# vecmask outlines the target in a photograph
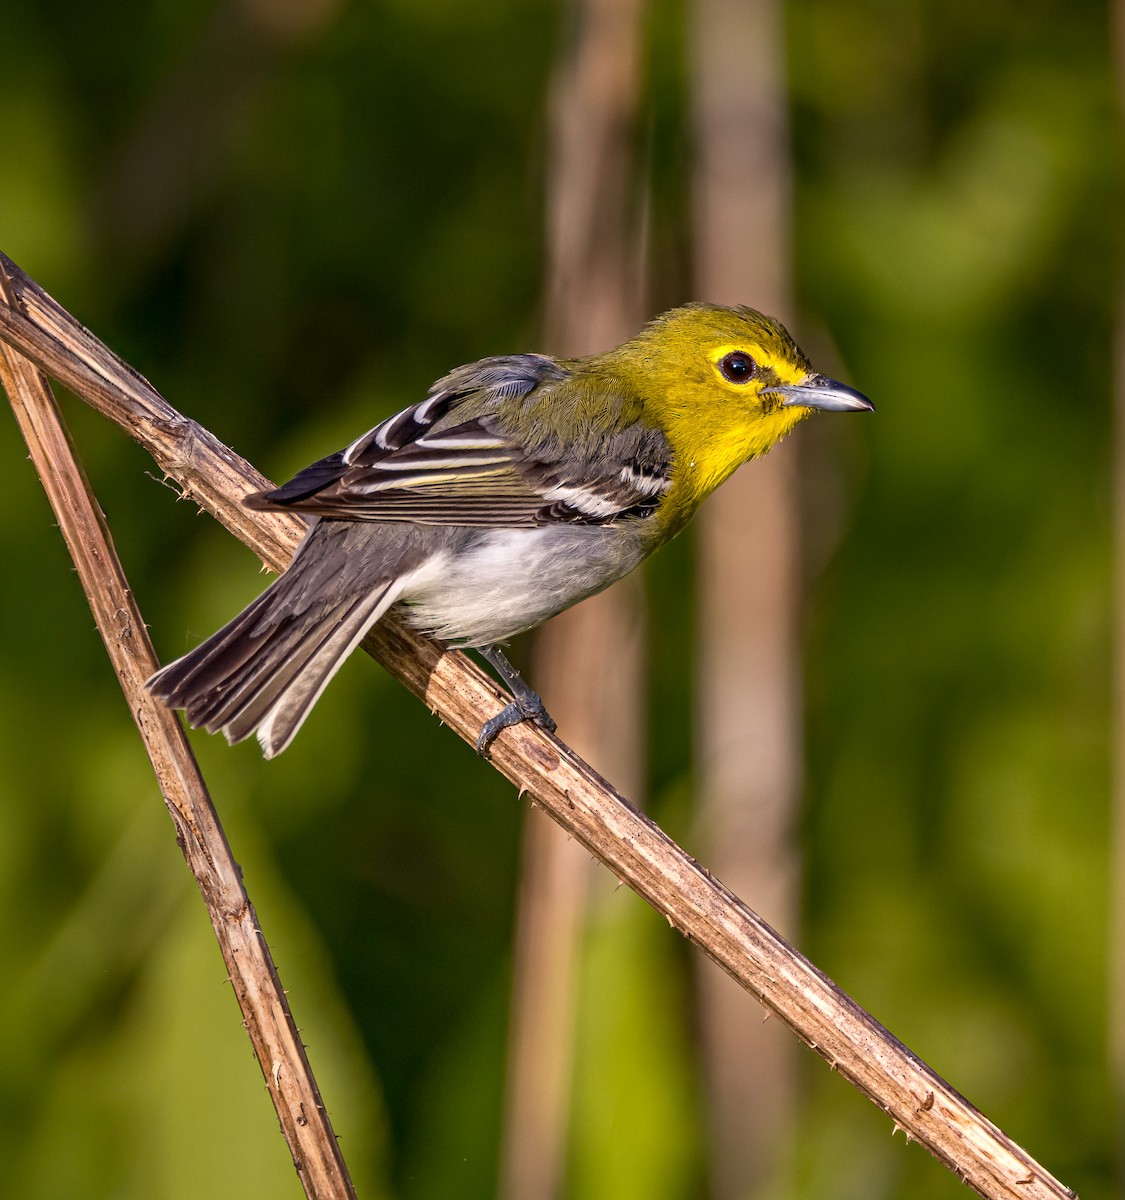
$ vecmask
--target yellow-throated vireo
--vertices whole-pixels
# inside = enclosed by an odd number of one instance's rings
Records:
[[[492,357],[459,367],[434,384],[426,399],[385,420],[344,449],[311,465],[283,487],[247,497],[250,508],[296,510],[312,517],[311,527],[286,571],[254,602],[202,645],[152,676],[150,690],[198,726],[237,742],[255,731],[267,758],[286,748],[332,676],[374,623],[394,606],[409,626],[457,647],[477,648],[510,687],[514,700],[481,728],[476,748],[483,754],[500,731],[525,719],[555,729],[541,701],[509,664],[496,644],[541,622],[626,575],[685,525],[704,498],[744,462],[762,455],[813,410],[854,411],[874,408],[863,394],[816,373],[782,325],[750,308],[692,304],[664,313],[616,349],[575,360],[528,354]]]

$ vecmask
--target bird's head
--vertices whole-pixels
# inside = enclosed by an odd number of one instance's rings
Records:
[[[643,403],[646,415],[663,428],[675,453],[680,504],[693,507],[745,461],[762,455],[814,410],[841,411],[873,410],[873,404],[860,393],[816,372],[781,323],[750,308],[692,304],[669,311],[651,321],[641,333],[605,356]]]

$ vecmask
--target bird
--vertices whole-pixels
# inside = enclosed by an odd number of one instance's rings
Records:
[[[875,407],[863,393],[816,372],[782,324],[754,309],[695,302],[664,312],[615,349],[576,359],[528,353],[493,356],[455,368],[433,384],[425,398],[382,421],[343,449],[315,462],[282,486],[250,494],[242,501],[249,509],[305,513],[311,523],[290,564],[254,602],[198,647],[158,671],[146,682],[149,691],[196,726],[236,743],[255,733],[266,758],[287,748],[334,674],[375,623],[393,608],[410,627],[453,647],[477,650],[511,692],[511,701],[481,728],[475,747],[484,757],[502,730],[528,720],[553,733],[556,727],[542,701],[508,661],[500,645],[623,577],[684,528],[703,500],[746,461],[758,458],[815,411],[870,411]]]

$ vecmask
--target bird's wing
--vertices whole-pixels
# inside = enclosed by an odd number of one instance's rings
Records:
[[[537,403],[550,402],[547,392],[558,388],[563,404],[570,372],[554,359],[533,354],[487,359],[460,368],[438,382],[425,400],[385,420],[343,450],[311,465],[282,487],[246,498],[249,507],[295,509],[319,516],[365,521],[403,521],[424,524],[488,527],[532,527],[557,522],[607,524],[627,516],[643,516],[650,513],[668,487],[671,453],[663,434],[638,422],[622,422],[577,447],[535,427],[526,439],[513,434],[511,408],[537,393]]]

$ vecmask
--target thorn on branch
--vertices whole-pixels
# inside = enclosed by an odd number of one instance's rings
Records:
[[[149,478],[172,491],[176,494],[177,499],[182,499],[187,498],[187,490],[181,485],[171,476],[166,473],[161,477],[150,471],[145,471],[144,474]]]

